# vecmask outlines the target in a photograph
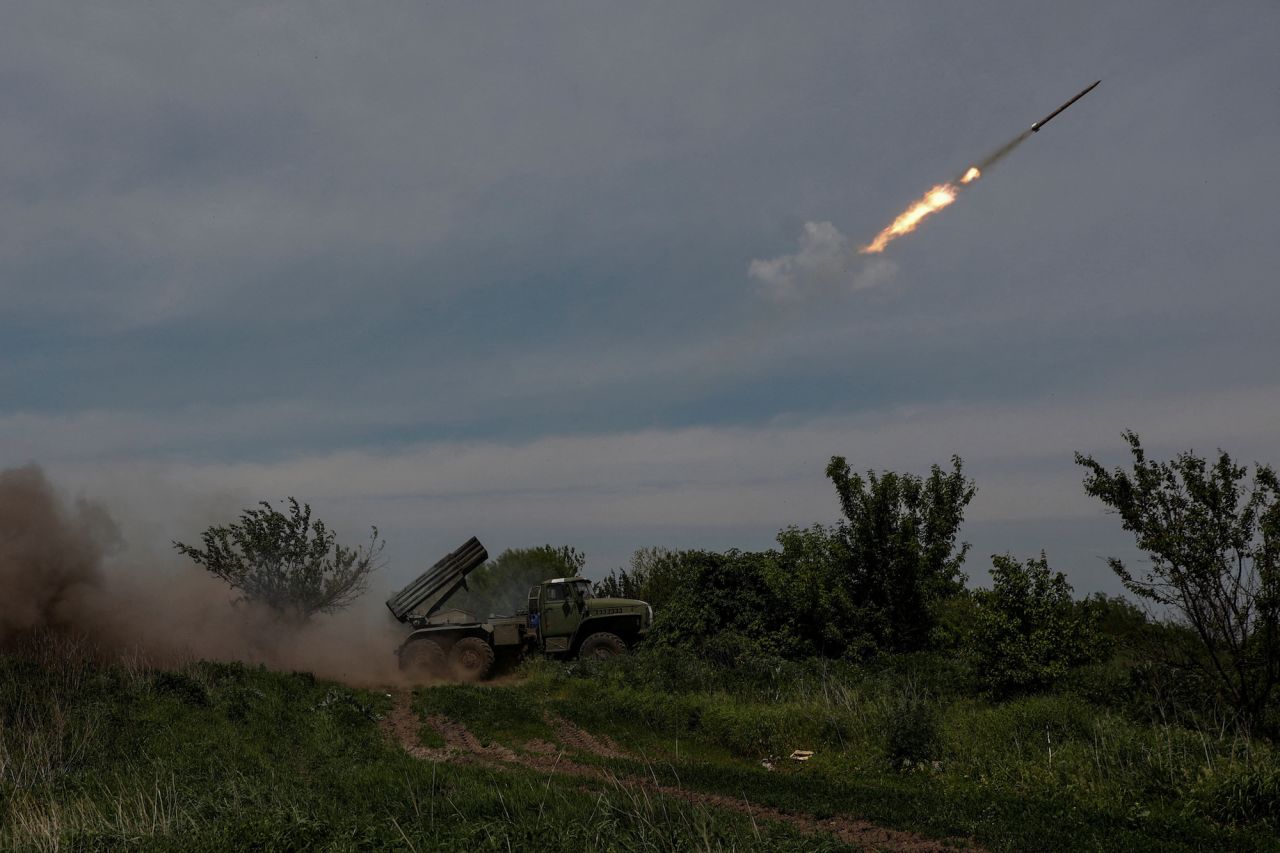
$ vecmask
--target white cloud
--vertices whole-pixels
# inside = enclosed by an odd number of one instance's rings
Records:
[[[896,272],[896,265],[884,258],[866,259],[859,256],[846,237],[830,222],[805,222],[797,252],[768,259],[751,260],[747,274],[757,281],[766,295],[776,300],[792,300],[806,297],[814,293],[838,289],[859,290],[874,288],[886,283]]]

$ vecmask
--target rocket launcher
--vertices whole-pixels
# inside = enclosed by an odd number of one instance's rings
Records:
[[[400,622],[406,622],[412,612],[424,617],[429,616],[437,610],[461,587],[465,587],[467,575],[488,560],[488,553],[476,537],[472,537],[464,545],[447,555],[386,601],[386,605],[394,617]]]

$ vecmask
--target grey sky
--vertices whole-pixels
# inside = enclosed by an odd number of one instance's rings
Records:
[[[860,467],[919,470],[959,453],[980,485],[970,513],[971,575],[982,581],[989,552],[1040,550],[1084,589],[1117,589],[1098,557],[1128,548],[1119,526],[1081,495],[1074,449],[1122,462],[1121,429],[1136,428],[1158,452],[1223,447],[1247,459],[1280,462],[1276,198],[1280,198],[1280,11],[1274,3],[1162,3],[1112,4],[360,4],[8,4],[0,54],[0,465],[43,462],[67,490],[106,498],[127,516],[138,548],[184,535],[256,499],[296,494],[353,535],[374,522],[388,535],[389,584],[475,532],[493,549],[553,541],[584,546],[593,575],[609,570],[640,545],[764,547],[781,525],[833,520],[837,507],[821,471],[834,452]],[[957,174],[1096,78],[1104,83],[870,267],[852,253],[932,184]],[[795,257],[771,286],[750,266]]]

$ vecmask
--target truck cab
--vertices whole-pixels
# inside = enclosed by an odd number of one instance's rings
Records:
[[[623,651],[645,636],[652,623],[652,609],[647,603],[631,599],[599,598],[593,594],[590,582],[582,577],[550,579],[532,588],[529,594],[527,618],[528,627],[543,652],[551,656],[607,657]]]

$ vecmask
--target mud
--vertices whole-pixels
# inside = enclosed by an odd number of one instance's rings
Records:
[[[619,775],[603,767],[578,763],[569,754],[640,760],[605,737],[594,736],[560,717],[548,717],[559,744],[538,739],[522,743],[519,753],[498,743],[483,744],[462,724],[434,714],[425,721],[446,742],[443,748],[423,747],[418,735],[422,723],[410,707],[411,695],[400,693],[393,695],[393,708],[383,721],[383,729],[409,753],[418,759],[505,769],[517,767],[608,784],[632,791],[638,790],[673,797],[698,806],[721,809],[749,816],[753,820],[781,822],[807,835],[825,833],[857,849],[911,853],[942,853],[960,848],[982,853],[982,849],[963,839],[934,840],[909,832],[891,829],[844,815],[821,819],[750,802],[746,800],[659,783],[650,778]]]
[[[619,746],[606,736],[597,737],[558,716],[548,716],[547,721],[552,727],[558,740],[568,749],[608,758],[637,758],[622,750]]]

